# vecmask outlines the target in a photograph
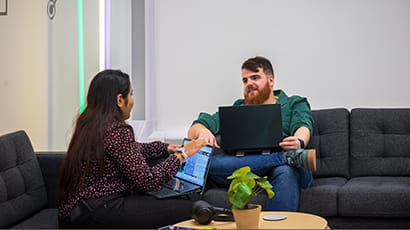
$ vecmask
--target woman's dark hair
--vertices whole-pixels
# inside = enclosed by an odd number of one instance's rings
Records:
[[[267,75],[271,75],[274,76],[274,71],[271,62],[266,58],[260,56],[256,56],[256,57],[246,60],[242,65],[241,69],[245,69],[249,70],[253,72],[258,72],[258,68],[262,68],[264,73]]]
[[[60,201],[68,199],[71,194],[79,190],[86,182],[86,178],[93,176],[101,176],[104,169],[105,159],[105,155],[103,143],[104,135],[108,127],[115,121],[124,121],[121,110],[117,105],[117,96],[121,94],[126,103],[130,89],[130,81],[128,75],[118,70],[105,70],[98,73],[93,79],[90,84],[87,97],[87,104],[85,110],[77,118],[74,132],[67,151],[63,165],[60,181],[60,187],[59,195]],[[92,165],[97,166],[98,171],[96,172]]]

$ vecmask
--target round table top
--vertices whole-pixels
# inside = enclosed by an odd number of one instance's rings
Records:
[[[260,220],[259,229],[327,229],[327,221],[323,218],[319,216],[311,214],[298,212],[269,212],[263,211],[260,216]],[[192,219],[175,224],[175,226],[194,228],[201,229],[235,229],[236,227],[235,222],[231,222],[213,221],[207,225],[202,225],[198,224],[195,220]],[[286,215],[286,218],[282,220],[273,220],[269,221],[267,220],[263,220],[263,217],[267,215],[271,215],[273,214]]]

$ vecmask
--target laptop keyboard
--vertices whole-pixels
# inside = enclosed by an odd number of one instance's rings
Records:
[[[151,193],[156,195],[160,197],[165,197],[171,195],[175,195],[179,194],[179,193],[173,190],[169,189],[163,189],[153,192],[151,192]]]

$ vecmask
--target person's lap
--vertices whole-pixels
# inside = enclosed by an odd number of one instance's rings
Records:
[[[249,166],[252,172],[260,176],[265,175],[275,166],[282,165],[286,164],[286,160],[283,152],[274,153],[267,155],[257,154],[242,156],[237,156],[225,153],[221,150],[217,150],[213,155],[211,160],[209,172],[209,177],[220,186],[229,186],[230,181],[225,178],[229,176],[233,173],[232,172],[240,168],[245,166]]]
[[[305,188],[311,186],[313,183],[313,176],[310,172],[302,168],[297,168],[289,166],[286,161],[284,152],[273,153],[268,155],[264,155],[258,154],[239,157],[221,152],[220,150],[217,154],[213,155],[210,168],[209,175],[210,179],[218,186],[223,187],[229,187],[230,181],[226,178],[231,175],[233,171],[245,166],[249,166],[253,172],[259,176],[268,176],[268,179],[272,185],[275,195],[272,199],[268,199],[266,210],[275,211],[297,211],[299,203],[300,188]]]
[[[77,227],[82,228],[141,228],[152,229],[174,224],[191,218],[191,212],[193,201],[188,198],[177,198],[157,199],[151,196],[143,194],[134,194],[115,199],[107,202],[101,205],[81,224],[72,224],[66,225],[66,227],[75,228]]]

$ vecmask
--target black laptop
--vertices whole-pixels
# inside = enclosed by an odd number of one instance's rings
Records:
[[[283,139],[282,130],[281,107],[279,104],[262,104],[260,105],[223,106],[219,108],[220,125],[221,147],[225,152],[232,153],[239,155],[243,155],[249,152],[261,152],[262,154],[266,154],[282,150],[279,144]]]
[[[187,159],[183,164],[179,172],[161,189],[157,191],[147,193],[159,199],[180,196],[195,192],[199,192],[202,196],[204,189],[209,167],[210,159],[212,151],[212,146],[204,146],[195,154]],[[189,142],[189,139],[184,139],[183,144],[184,145]]]

